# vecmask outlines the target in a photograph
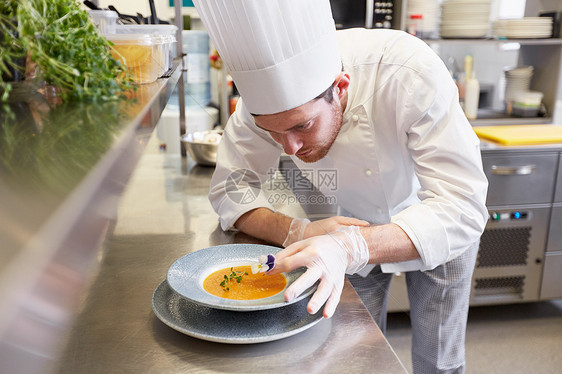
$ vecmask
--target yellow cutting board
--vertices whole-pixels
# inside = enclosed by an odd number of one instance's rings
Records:
[[[562,143],[562,126],[549,124],[545,125],[516,125],[494,126],[490,126],[472,127],[479,138],[494,141],[504,145],[526,145],[552,143]]]

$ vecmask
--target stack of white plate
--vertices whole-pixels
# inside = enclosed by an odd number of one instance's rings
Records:
[[[549,38],[552,34],[553,20],[549,17],[525,17],[520,19],[506,19],[496,20],[493,24],[493,34],[495,37],[516,38]]]
[[[528,91],[530,87],[530,83],[534,70],[533,66],[523,66],[521,67],[510,68],[505,70],[504,71],[506,83],[505,96],[505,102],[508,103],[512,101],[516,96],[518,92],[524,91]]]
[[[442,5],[441,14],[441,24],[440,33],[442,38],[478,38],[487,37],[490,32],[490,13],[492,0],[445,0]]]
[[[420,24],[421,37],[428,38],[434,38],[439,36],[440,7],[439,0],[409,0],[407,3],[407,14],[408,20],[411,15],[423,15]]]

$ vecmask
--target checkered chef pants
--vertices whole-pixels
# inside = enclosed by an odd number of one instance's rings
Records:
[[[437,373],[465,373],[465,336],[472,276],[474,269],[479,242],[455,259],[430,271],[415,271],[405,273],[410,307],[410,316],[412,328],[412,361],[414,374]],[[372,316],[384,333],[386,328],[386,314],[388,291],[393,274],[386,274],[381,272],[380,266],[376,266],[365,278],[358,275],[350,275],[348,278]]]

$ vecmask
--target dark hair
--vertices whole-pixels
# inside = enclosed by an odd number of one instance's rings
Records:
[[[333,92],[334,86],[332,83],[332,85],[315,98],[314,100],[324,98],[328,103],[332,103],[333,99]]]
[[[336,86],[336,82],[335,81],[332,85],[314,99],[318,99],[323,98],[330,104],[331,104],[333,100],[333,90]],[[343,62],[342,60],[342,65],[341,72],[345,71],[344,70]]]

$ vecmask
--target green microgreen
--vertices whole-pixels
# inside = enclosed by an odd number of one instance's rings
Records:
[[[241,283],[242,280],[244,275],[248,275],[249,274],[245,271],[234,271],[233,267],[231,267],[230,270],[230,274],[227,276],[225,273],[224,278],[221,282],[220,285],[226,291],[230,290],[229,289],[228,284],[231,282]]]
[[[81,100],[104,101],[119,99],[126,91],[134,88],[131,77],[126,68],[111,55],[109,42],[100,34],[87,13],[76,0],[0,0],[0,75],[0,98],[6,102],[10,94],[11,82],[26,75],[26,81],[33,72],[36,65],[35,79],[44,81],[59,90],[59,96],[65,101]]]

